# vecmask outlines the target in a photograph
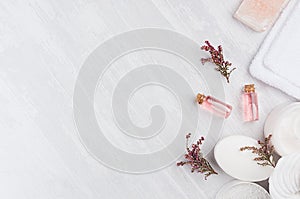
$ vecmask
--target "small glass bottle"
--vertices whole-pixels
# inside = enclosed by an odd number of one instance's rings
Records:
[[[228,118],[231,112],[232,108],[233,107],[219,100],[214,98],[214,97],[209,96],[205,96],[205,95],[199,93],[197,96],[197,101],[201,106],[203,108],[219,116],[224,118]]]
[[[259,119],[258,109],[258,105],[257,94],[255,91],[255,89],[254,84],[244,85],[243,102],[243,113],[244,121],[255,121]]]

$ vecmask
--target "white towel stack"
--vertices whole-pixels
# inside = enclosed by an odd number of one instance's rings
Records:
[[[279,19],[270,32],[253,61],[250,67],[250,72],[253,76],[270,85],[275,87],[300,100],[300,4],[298,0],[292,0],[283,12]]]

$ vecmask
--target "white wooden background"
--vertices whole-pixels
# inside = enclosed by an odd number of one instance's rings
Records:
[[[125,198],[142,198],[146,199],[179,198],[213,198],[220,187],[231,179],[214,164],[220,174],[218,177],[211,177],[208,181],[204,181],[202,176],[190,173],[187,169],[179,168],[174,165],[157,172],[141,175],[136,175],[120,173],[103,166],[89,155],[79,140],[73,119],[72,98],[75,81],[82,64],[91,51],[105,40],[121,32],[144,27],[161,27],[175,30],[201,43],[207,38],[214,44],[222,44],[227,58],[239,68],[232,75],[231,84],[224,83],[227,100],[235,107],[230,120],[226,120],[223,135],[242,134],[261,139],[264,121],[269,112],[278,104],[295,100],[281,92],[254,79],[248,74],[248,66],[267,33],[255,33],[231,17],[241,1],[237,0],[193,0],[189,1],[175,0],[29,0],[1,0],[0,6],[0,161],[0,198],[11,199],[21,199],[62,198],[66,199]],[[259,94],[260,122],[244,124],[241,119],[242,114],[239,91],[244,83],[256,83]]]

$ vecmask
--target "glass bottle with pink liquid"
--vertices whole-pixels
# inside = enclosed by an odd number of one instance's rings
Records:
[[[258,103],[257,94],[255,91],[255,89],[254,84],[244,85],[244,92],[242,97],[243,99],[243,115],[244,121],[255,121],[259,119],[258,107]]]
[[[207,110],[213,113],[218,116],[225,118],[228,118],[231,113],[232,109],[232,106],[229,105],[213,97],[204,95],[199,93],[197,96],[197,101],[201,106],[202,108]]]

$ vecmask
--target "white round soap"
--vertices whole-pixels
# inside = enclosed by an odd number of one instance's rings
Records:
[[[270,134],[272,134],[272,138],[271,141],[274,146],[277,153],[282,156],[287,155],[293,153],[300,153],[300,102],[297,102],[286,105],[282,105],[274,109],[269,115],[265,123],[264,130],[266,138]]]
[[[264,188],[257,184],[235,180],[224,185],[217,194],[216,198],[214,199],[269,199],[271,198],[269,194]]]
[[[250,137],[239,135],[233,135],[235,136],[230,136],[223,139],[219,141],[215,147],[214,151],[214,155],[217,162],[220,167],[229,175],[237,179],[244,181],[249,181],[253,182],[260,181],[267,179],[271,174],[274,168],[270,166],[264,166],[258,165],[256,161],[252,160],[258,156],[250,151],[240,151],[240,148],[246,146],[252,146],[259,147],[257,141]]]

